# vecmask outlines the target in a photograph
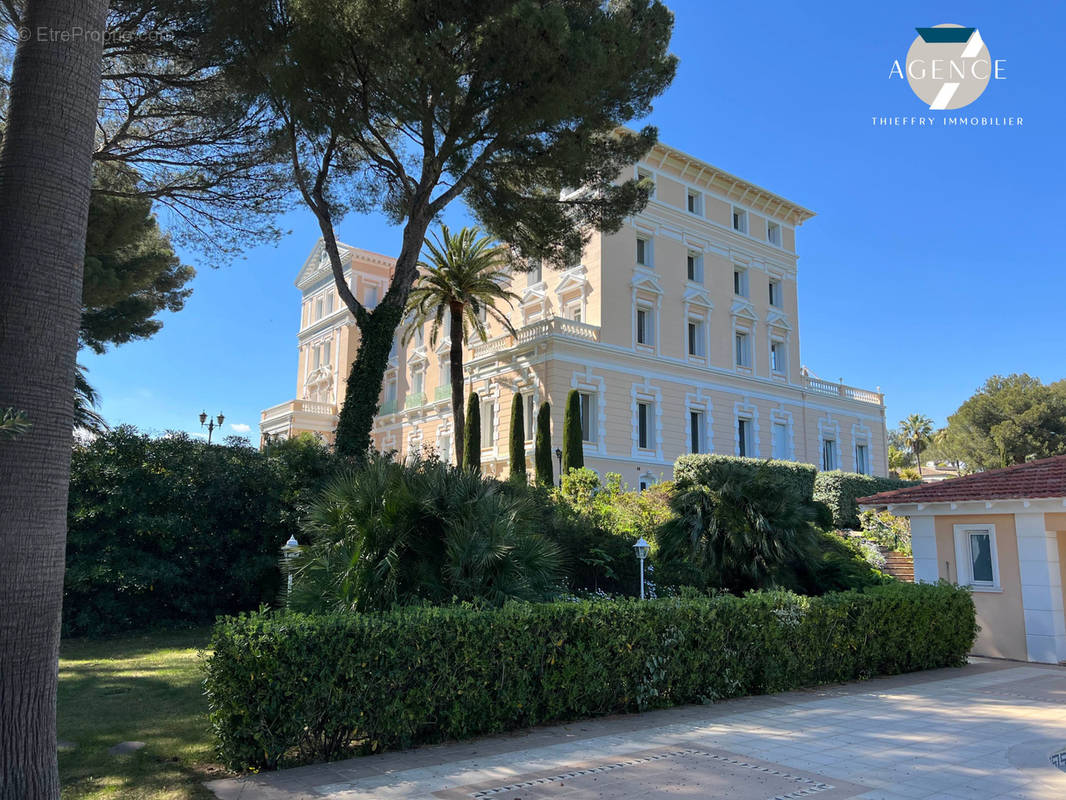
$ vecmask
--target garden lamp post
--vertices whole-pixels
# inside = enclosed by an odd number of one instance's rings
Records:
[[[637,557],[640,563],[640,598],[645,600],[644,562],[650,550],[650,544],[641,536],[633,546]]]
[[[224,421],[224,415],[220,412],[215,419],[208,420],[208,416],[204,410],[198,417],[202,428],[207,422],[208,438],[207,443],[211,445],[211,440],[213,431],[217,426],[220,430]]]
[[[299,544],[294,535],[291,535],[287,542],[282,546],[282,552],[286,560],[287,572],[287,596],[291,595],[292,585],[292,559],[297,556],[300,548]]]
[[[559,481],[558,485],[561,489],[562,477],[562,452],[561,448],[555,448],[555,454],[558,463]]]

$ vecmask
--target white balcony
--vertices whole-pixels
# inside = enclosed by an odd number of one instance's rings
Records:
[[[600,330],[599,326],[559,317],[553,317],[535,322],[518,329],[515,336],[507,334],[490,339],[484,342],[478,342],[471,348],[472,352],[471,359],[477,359],[516,346],[548,338],[556,338],[598,342],[600,337]]]
[[[804,375],[804,388],[813,393],[882,406],[884,402],[884,397],[882,393],[863,389],[820,379],[809,375]]]
[[[320,433],[325,434],[333,432],[336,427],[338,410],[336,404],[294,399],[277,405],[261,412],[260,428],[261,434],[286,438],[304,432]]]

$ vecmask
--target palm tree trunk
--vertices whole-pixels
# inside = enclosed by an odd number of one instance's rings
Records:
[[[90,192],[91,158],[100,81],[102,35],[69,36],[76,31],[99,34],[104,30],[107,0],[31,0],[25,5],[13,70],[7,123],[0,160],[0,405],[25,410],[33,427],[20,437],[0,442],[0,550],[3,554],[0,600],[0,799],[56,800],[59,796],[55,711],[75,374],[85,240]]]
[[[465,428],[464,403],[463,336],[462,303],[452,302],[449,307],[450,315],[450,372],[454,446],[457,466],[463,465]]]

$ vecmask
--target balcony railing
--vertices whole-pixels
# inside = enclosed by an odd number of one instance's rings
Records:
[[[397,406],[396,400],[390,400],[382,403],[379,408],[378,415],[387,415],[395,413]]]
[[[883,405],[883,394],[821,379],[808,375],[804,377],[805,389],[822,395],[839,397],[850,400],[878,405]]]
[[[261,420],[264,421],[300,412],[317,415],[332,416],[337,414],[337,410],[334,404],[303,400],[289,400],[261,412]]]
[[[426,404],[426,395],[423,391],[418,393],[411,393],[406,396],[404,407],[408,409],[422,406]]]
[[[518,329],[515,336],[508,334],[475,344],[472,350],[472,358],[476,359],[515,346],[532,342],[543,338],[554,337],[596,342],[599,341],[600,330],[598,326],[559,317],[553,317],[535,322]]]
[[[434,400],[438,402],[446,399],[450,399],[451,395],[451,384],[447,385],[443,385],[436,387],[434,394]]]

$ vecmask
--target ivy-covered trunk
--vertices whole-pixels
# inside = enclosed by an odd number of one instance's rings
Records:
[[[450,364],[451,396],[453,423],[453,435],[457,466],[463,465],[465,438],[465,426],[463,402],[464,382],[463,359],[463,304],[453,301],[450,305]]]
[[[379,405],[378,400],[396,331],[402,317],[402,307],[383,303],[367,315],[360,329],[360,342],[356,357],[347,379],[345,399],[339,414],[335,443],[338,454],[363,459],[371,446],[371,433]]]

